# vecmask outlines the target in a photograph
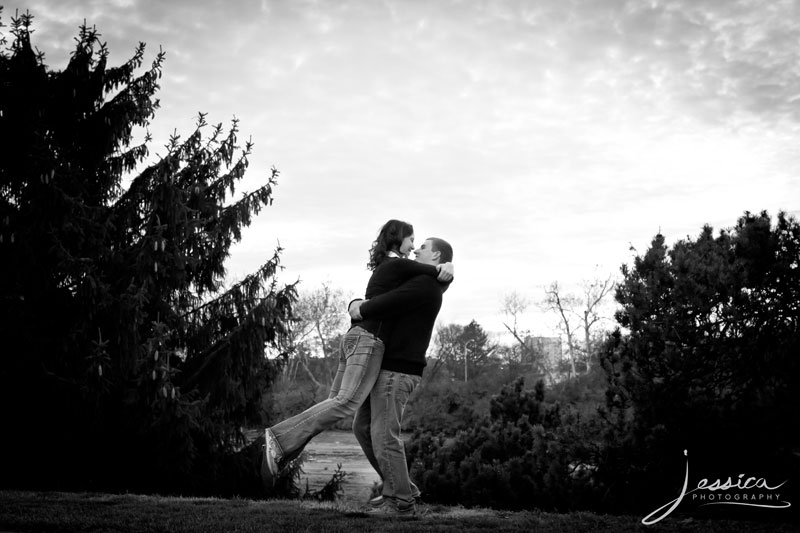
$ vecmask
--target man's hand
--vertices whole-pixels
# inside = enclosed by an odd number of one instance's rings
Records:
[[[350,315],[353,320],[359,321],[363,319],[360,312],[360,306],[367,300],[354,300],[350,305],[348,311]]]
[[[450,262],[446,263],[437,265],[437,269],[439,273],[436,279],[441,282],[449,282],[453,280],[454,276],[454,268],[453,263]]]

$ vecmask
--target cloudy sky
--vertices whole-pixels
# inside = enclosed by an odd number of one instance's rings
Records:
[[[5,4],[2,21],[27,8],[35,17],[34,42],[52,69],[64,68],[81,21],[95,25],[109,45],[112,65],[129,59],[139,41],[146,42],[148,64],[162,47],[167,56],[159,95],[162,105],[151,128],[158,154],[172,131],[189,135],[201,110],[212,124],[239,118],[242,138],[252,137],[255,147],[243,189],[253,190],[274,165],[281,173],[274,206],[262,211],[230,258],[229,274],[233,280],[257,269],[281,242],[286,283],[300,278],[307,290],[327,281],[356,296],[368,280],[367,251],[381,224],[391,217],[414,223],[418,245],[426,236],[442,236],[454,245],[457,279],[446,297],[439,320],[464,324],[475,318],[489,331],[502,331],[501,296],[514,290],[534,301],[543,297],[543,286],[557,280],[568,288],[584,279],[616,273],[633,258],[631,247],[642,253],[659,230],[671,241],[697,235],[704,224],[729,228],[745,210],[800,213],[800,3],[793,0],[541,0],[537,1],[333,0],[169,0],[15,0]],[[548,320],[530,312],[524,325],[538,334],[550,334]]]

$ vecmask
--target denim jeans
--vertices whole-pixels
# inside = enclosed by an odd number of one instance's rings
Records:
[[[363,403],[356,413],[353,424],[354,433],[370,463],[383,480],[383,498],[398,508],[405,508],[413,505],[420,492],[416,485],[410,480],[401,432],[402,416],[409,397],[421,380],[420,376],[382,370],[379,375],[367,401]]]
[[[271,435],[276,454],[275,460],[280,468],[298,456],[309,441],[319,433],[329,428],[336,422],[354,414],[356,410],[367,398],[379,373],[384,350],[384,343],[372,334],[357,326],[350,329],[342,338],[339,349],[339,365],[328,398],[302,412],[267,429],[267,433]]]

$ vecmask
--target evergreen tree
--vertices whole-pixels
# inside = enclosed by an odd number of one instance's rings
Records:
[[[149,134],[141,144],[133,144],[135,132],[147,127],[159,106],[156,94],[165,54],[160,51],[150,67],[138,75],[146,48],[141,42],[130,60],[118,67],[107,66],[108,50],[95,29],[82,25],[67,67],[61,71],[50,70],[31,43],[32,17],[28,14],[13,19],[0,56],[0,264],[0,333],[4,343],[0,389],[4,425],[2,483],[13,485],[209,493],[254,492],[258,486],[255,449],[236,455],[244,443],[242,428],[246,423],[261,423],[260,397],[274,376],[281,359],[268,359],[264,352],[287,332],[296,286],[277,286],[280,248],[257,271],[226,289],[224,261],[254,215],[271,203],[278,173],[274,168],[263,186],[233,201],[234,189],[248,167],[251,142],[239,147],[237,120],[226,134],[221,125],[209,129],[201,113],[195,131],[185,139],[173,135],[163,156],[139,172],[148,157]]]
[[[717,237],[707,225],[696,239],[679,240],[670,250],[662,235],[657,235],[644,255],[636,258],[632,268],[623,267],[624,280],[615,295],[622,308],[616,319],[629,333],[618,331],[610,336],[602,362],[609,378],[608,411],[614,423],[603,473],[610,492],[632,509],[638,503],[647,507],[675,496],[685,465],[683,450],[688,450],[695,478],[724,479],[741,473],[778,482],[797,478],[800,468],[797,461],[800,387],[800,223],[780,212],[775,225],[765,211],[758,215],[746,213],[731,230],[722,230]]]
[[[489,337],[477,321],[473,320],[465,326],[452,324],[438,328],[435,342],[436,348],[436,360],[433,366],[432,372],[438,371],[438,366],[444,365],[454,376],[466,381],[473,379],[489,366],[498,364],[498,359],[494,355],[497,347],[489,345]]]

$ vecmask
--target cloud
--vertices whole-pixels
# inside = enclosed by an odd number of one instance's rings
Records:
[[[167,53],[161,95],[162,107],[151,128],[159,148],[173,130],[188,135],[198,111],[207,111],[212,124],[239,117],[243,139],[252,135],[255,145],[245,190],[262,184],[272,165],[282,170],[274,205],[257,218],[231,260],[230,272],[252,272],[281,240],[288,279],[322,280],[327,277],[361,287],[366,251],[379,226],[390,217],[411,220],[422,238],[435,233],[454,242],[460,278],[442,310],[449,319],[467,320],[496,314],[496,295],[511,288],[528,290],[555,279],[581,278],[599,262],[613,271],[630,256],[629,243],[643,250],[659,229],[678,238],[698,232],[704,222],[730,221],[746,210],[780,207],[796,211],[800,157],[797,147],[800,18],[794,1],[660,0],[622,2],[618,0],[522,0],[432,2],[397,0],[291,1],[234,2],[41,0],[30,5],[37,17],[36,43],[58,66],[64,64],[84,16],[108,38],[113,63],[127,60],[138,41],[148,42],[148,60],[161,45]]]

